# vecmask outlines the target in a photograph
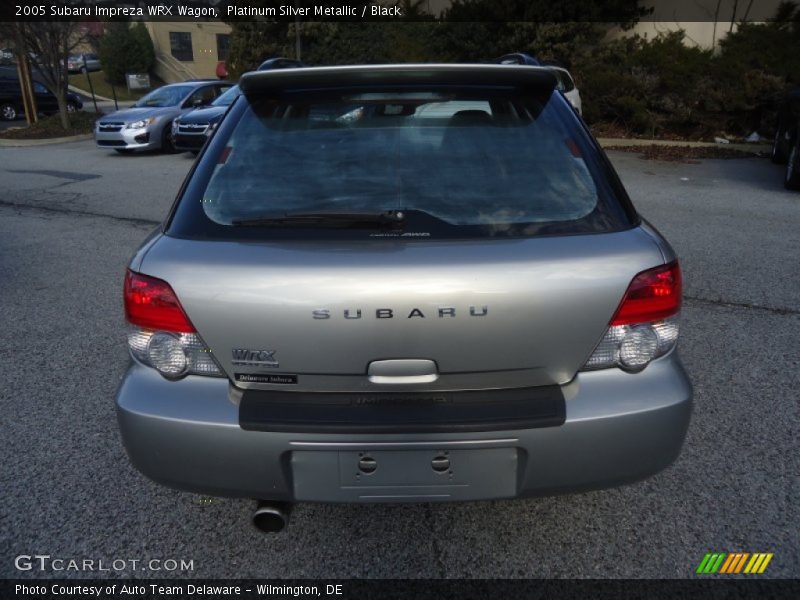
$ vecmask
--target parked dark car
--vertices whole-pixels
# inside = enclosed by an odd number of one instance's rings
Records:
[[[224,117],[230,106],[240,94],[239,87],[235,86],[227,91],[216,99],[211,106],[198,108],[186,114],[177,117],[172,124],[172,142],[175,149],[181,151],[187,151],[198,154],[206,141],[213,133]],[[274,57],[266,60],[260,64],[257,70],[261,71],[292,68],[302,68],[308,65],[297,60],[280,57]]]
[[[23,115],[24,110],[20,84],[18,80],[13,78],[0,78],[0,117],[4,120],[14,120]],[[41,82],[33,81],[33,87],[38,111],[46,115],[56,114],[59,109],[56,95]],[[67,91],[66,98],[68,112],[74,112],[83,108],[83,103],[79,95]]]
[[[175,119],[172,124],[173,144],[176,150],[183,151],[189,151],[195,154],[199,153],[204,144],[224,117],[229,107],[240,94],[238,86],[234,86],[221,95],[208,107],[199,108]]]
[[[784,179],[784,184],[787,189],[800,191],[800,86],[789,91],[779,108],[778,119],[771,157],[773,162],[777,164],[786,164]]]

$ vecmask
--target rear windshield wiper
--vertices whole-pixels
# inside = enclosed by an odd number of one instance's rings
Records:
[[[405,214],[401,211],[394,210],[375,213],[341,212],[321,212],[287,213],[282,215],[237,219],[232,220],[232,225],[250,227],[317,227],[340,228],[365,227],[401,227],[405,219]]]

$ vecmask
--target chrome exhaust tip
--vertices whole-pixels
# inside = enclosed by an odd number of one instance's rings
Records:
[[[259,501],[258,505],[252,517],[253,525],[260,531],[264,533],[277,533],[283,530],[287,526],[292,505],[284,503],[264,501]]]

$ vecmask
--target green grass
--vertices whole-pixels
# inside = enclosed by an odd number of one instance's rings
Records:
[[[61,126],[60,116],[57,114],[40,118],[38,122],[28,127],[22,127],[10,129],[0,132],[0,138],[7,139],[41,139],[62,137],[92,133],[94,122],[98,118],[98,114],[79,111],[75,113],[69,114],[70,127],[66,130]]]
[[[113,99],[113,95],[111,85],[106,81],[104,71],[89,72],[94,90],[95,94],[111,99]],[[150,90],[128,92],[127,87],[124,85],[115,85],[116,94],[118,101],[135,101]],[[69,74],[69,84],[74,86],[88,93],[90,92],[89,84],[85,73]],[[151,90],[163,84],[164,83],[151,75]]]

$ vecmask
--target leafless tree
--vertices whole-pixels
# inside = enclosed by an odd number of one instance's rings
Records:
[[[69,55],[82,40],[83,35],[78,23],[73,21],[66,21],[54,22],[21,21],[14,24],[18,29],[19,35],[25,48],[22,50],[28,52],[30,61],[40,79],[56,96],[58,103],[60,117],[62,125],[66,130],[69,126],[67,111],[66,95],[68,88],[67,60]]]
[[[712,48],[716,48],[717,32],[717,26],[719,21],[719,17],[721,6],[722,0],[717,0],[716,7],[713,16],[713,21],[712,44]]]
[[[748,17],[753,4],[754,0],[750,0],[744,13],[742,20],[743,23],[747,22]]]
[[[730,21],[729,31],[727,32],[732,33],[735,24],[737,13],[738,8],[739,0],[734,0]]]

